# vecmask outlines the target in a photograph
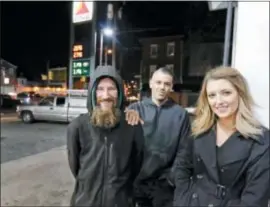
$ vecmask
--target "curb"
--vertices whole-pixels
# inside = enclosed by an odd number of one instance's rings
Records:
[[[0,119],[2,121],[13,121],[11,122],[16,121],[20,121],[20,119],[15,117],[4,117]]]

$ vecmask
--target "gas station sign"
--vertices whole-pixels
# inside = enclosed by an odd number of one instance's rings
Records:
[[[93,1],[73,1],[73,11],[72,15],[73,23],[79,23],[89,21],[91,21],[93,17]]]
[[[79,59],[77,60],[73,60],[72,63],[72,75],[73,77],[90,76],[90,59]]]
[[[83,45],[74,45],[73,48],[72,52],[73,50],[73,59],[83,58]]]

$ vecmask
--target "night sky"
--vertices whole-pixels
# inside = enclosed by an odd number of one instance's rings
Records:
[[[68,53],[68,40],[69,24],[68,3],[66,2],[57,3],[53,2],[1,2],[1,51],[1,57],[18,66],[19,73],[22,72],[26,77],[31,79],[35,78],[39,78],[40,73],[46,71],[46,61],[51,59],[51,64],[55,66],[67,65]]]
[[[46,72],[46,62],[50,60],[50,67],[64,66],[68,66],[69,36],[69,6],[70,2],[1,2],[1,57],[10,62],[18,66],[18,74],[23,73],[23,75],[32,80],[40,77],[40,73]],[[123,14],[124,30],[128,30],[138,28],[163,28],[163,30],[153,32],[147,31],[134,34],[128,34],[129,37],[134,39],[146,36],[153,36],[159,32],[166,34],[179,34],[187,32],[187,28],[200,26],[204,22],[208,12],[207,2],[126,2],[123,9]],[[106,2],[99,2],[99,20],[97,24],[100,28],[106,15]],[[132,47],[133,41],[131,41],[125,46]]]

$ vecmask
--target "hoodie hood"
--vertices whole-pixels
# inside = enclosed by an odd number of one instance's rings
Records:
[[[110,66],[98,66],[92,74],[90,78],[90,83],[88,91],[87,106],[89,112],[91,112],[94,108],[96,105],[96,88],[98,84],[98,83],[102,78],[106,78],[106,77],[110,78],[115,81],[116,84],[118,89],[118,95],[117,108],[121,109],[123,108],[124,98],[124,88],[122,79],[114,67]]]

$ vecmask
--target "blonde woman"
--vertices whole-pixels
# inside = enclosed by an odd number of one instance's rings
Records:
[[[206,74],[198,101],[195,113],[195,119],[192,126],[192,135],[184,148],[180,150],[176,159],[175,183],[176,187],[174,195],[174,206],[206,206],[211,207],[215,206],[228,207],[236,206],[251,207],[267,207],[269,191],[269,131],[263,127],[255,118],[252,112],[252,108],[254,103],[249,91],[246,81],[242,75],[235,69],[227,67],[220,67],[212,70]]]

